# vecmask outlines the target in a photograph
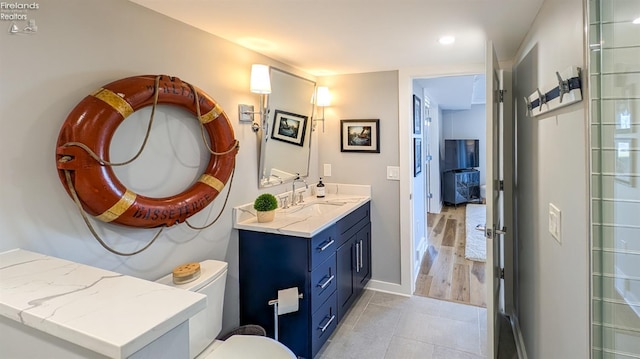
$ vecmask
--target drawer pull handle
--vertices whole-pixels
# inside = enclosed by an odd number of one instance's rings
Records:
[[[356,272],[359,272],[360,270],[360,243],[358,242],[355,243],[355,247],[356,253],[355,252],[356,257]]]
[[[330,284],[333,279],[336,276],[332,275],[322,283],[318,283],[320,284],[316,285],[322,289],[323,289]]]
[[[319,249],[317,250],[321,252],[325,250],[335,242],[336,241],[332,239],[325,244],[320,247],[316,248]]]
[[[359,261],[360,269],[364,268],[363,267],[363,240],[360,240],[359,251]]]
[[[336,316],[334,315],[333,315],[328,319],[327,323],[323,326],[322,325],[317,328],[323,332],[327,331],[326,330],[329,326],[334,320]],[[325,318],[326,320],[326,317]]]

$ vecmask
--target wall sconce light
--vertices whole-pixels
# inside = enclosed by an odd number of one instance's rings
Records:
[[[316,91],[315,102],[317,106],[322,108],[322,118],[314,119],[313,129],[315,132],[316,121],[322,121],[323,123],[322,130],[324,134],[324,127],[325,117],[324,111],[325,107],[330,105],[331,97],[328,87],[323,86],[319,86]]]
[[[263,129],[267,119],[268,111],[266,107],[267,97],[271,92],[271,87],[269,71],[269,66],[260,64],[253,64],[251,70],[251,74],[250,91],[260,95],[260,106],[259,111],[254,111],[254,105],[238,104],[240,122],[253,122],[252,129],[255,133],[262,127],[254,118],[254,114],[258,114],[261,118],[263,125]]]

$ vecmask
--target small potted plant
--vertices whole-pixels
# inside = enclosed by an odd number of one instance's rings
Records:
[[[276,197],[269,193],[265,193],[260,195],[255,199],[253,208],[257,211],[257,218],[258,222],[263,223],[273,221],[278,204]]]

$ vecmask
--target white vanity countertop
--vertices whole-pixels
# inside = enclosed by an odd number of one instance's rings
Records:
[[[174,288],[149,281],[21,249],[0,253],[0,314],[28,326],[112,358],[126,358],[193,316],[206,307],[206,299],[204,295]]]
[[[285,209],[277,208],[275,218],[272,222],[262,223],[257,222],[256,212],[253,208],[253,202],[234,208],[234,228],[253,231],[279,234],[310,238],[327,228],[371,199],[371,188],[367,185],[350,185],[326,183],[325,188],[326,194],[324,198],[317,198],[313,196],[306,196],[303,203]],[[306,210],[320,203],[327,212],[321,213]],[[283,196],[275,194],[276,197]]]

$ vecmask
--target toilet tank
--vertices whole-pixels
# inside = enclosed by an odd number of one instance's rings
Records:
[[[226,262],[214,260],[207,260],[200,263],[201,274],[199,278],[191,282],[183,284],[173,284],[172,273],[161,278],[156,282],[177,288],[197,292],[206,295],[207,299],[207,305],[205,309],[197,314],[189,320],[190,357],[193,358],[203,351],[207,346],[213,342],[220,332],[222,327],[223,304],[228,264]]]

